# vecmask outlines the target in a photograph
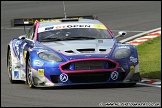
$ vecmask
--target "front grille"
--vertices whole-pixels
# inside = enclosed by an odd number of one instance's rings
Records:
[[[108,80],[110,76],[110,72],[97,72],[93,73],[79,73],[75,74],[75,73],[68,74],[69,80],[73,83],[84,83],[99,82],[104,82],[108,81]]]
[[[107,60],[83,60],[81,61],[72,61],[68,63],[61,66],[62,70],[67,70],[65,71],[70,70],[88,70],[103,69],[114,69],[115,68],[117,64],[111,61]]]
[[[93,61],[83,61],[75,62],[75,70],[85,70],[98,69],[104,69],[104,61],[102,60],[97,60],[99,61],[95,60]]]

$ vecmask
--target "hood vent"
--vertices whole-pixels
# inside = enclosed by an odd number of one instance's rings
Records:
[[[106,51],[106,49],[99,49],[99,51]]]
[[[94,48],[90,48],[88,49],[76,49],[78,52],[83,53],[95,53],[95,49]],[[71,50],[68,50],[64,52],[68,53],[75,53],[75,52]],[[100,52],[105,52],[107,50],[105,49],[99,49]]]
[[[94,53],[95,51],[96,50],[91,48],[89,49],[78,49],[76,50],[82,53]]]
[[[69,51],[64,51],[67,53],[75,53],[71,50],[67,50]]]

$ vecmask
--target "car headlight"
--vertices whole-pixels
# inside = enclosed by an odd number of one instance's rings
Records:
[[[130,49],[124,48],[120,49],[115,52],[115,58],[117,59],[121,59],[129,57],[131,54],[131,53]]]
[[[52,52],[50,52],[44,51],[46,52],[42,52],[38,54],[39,55],[37,56],[43,60],[53,62],[58,62],[62,61],[62,58],[60,57],[56,54]]]

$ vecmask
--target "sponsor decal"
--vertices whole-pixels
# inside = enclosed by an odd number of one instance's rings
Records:
[[[130,59],[131,62],[136,63],[138,59],[131,56]]]
[[[37,55],[38,54],[42,52],[49,51],[44,49],[40,49],[37,51]]]
[[[31,18],[24,18],[23,21],[24,22],[28,23],[26,22],[30,23],[29,22],[33,23],[33,19]]]
[[[41,49],[44,47],[34,46],[33,49],[38,49],[36,48]]]
[[[91,28],[91,25],[85,25],[81,24],[79,25],[75,24],[77,25],[66,25],[56,26],[55,29],[59,29],[72,28]]]
[[[12,62],[16,62],[18,60],[16,58],[12,58]]]
[[[103,43],[103,40],[98,40],[98,43]]]
[[[24,54],[20,53],[20,63],[23,64],[24,62],[23,55]]]
[[[119,74],[118,73],[117,71],[113,71],[111,74],[111,78],[114,80],[116,80],[117,79]]]
[[[21,78],[25,78],[25,74],[21,74]]]
[[[125,48],[130,49],[130,47],[128,46],[120,46],[117,48]]]
[[[38,33],[43,32],[47,30],[53,30],[56,29],[54,30],[60,29],[64,29],[77,28],[89,28],[102,29],[106,30],[107,28],[102,24],[61,24],[63,25],[59,25],[50,27],[43,27],[38,29]]]
[[[90,28],[92,26],[90,25],[67,25],[67,28]]]
[[[15,66],[15,70],[16,69],[22,68],[19,66]]]
[[[63,73],[60,75],[60,79],[62,82],[66,82],[68,79],[68,75]]]
[[[34,23],[39,22],[49,22],[47,21],[56,22],[60,22],[60,20],[58,19],[36,19]]]
[[[24,59],[26,62],[26,59],[27,51],[24,51]]]
[[[117,68],[119,68],[124,72],[126,72],[124,68],[120,67]]]
[[[55,29],[62,29],[66,28],[66,26],[56,26]]]
[[[38,75],[40,76],[44,76],[44,69],[38,69]]]
[[[22,47],[22,49],[24,49],[27,43],[24,43]]]
[[[94,24],[94,28],[101,29],[106,29],[106,27],[104,25],[100,24]]]
[[[39,66],[43,66],[44,63],[39,60],[35,60],[34,63],[34,65]]]
[[[50,30],[54,28],[55,27],[49,27],[45,28],[45,30]]]
[[[15,50],[18,55],[19,55],[19,47],[20,41],[16,41],[15,46]]]
[[[85,57],[90,57],[92,55],[85,55]]]
[[[14,71],[14,78],[18,79],[19,77],[19,71]]]

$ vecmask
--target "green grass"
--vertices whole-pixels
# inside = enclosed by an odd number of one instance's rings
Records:
[[[157,37],[152,39],[153,40],[145,41],[144,43],[137,46],[136,47],[138,52],[139,58],[139,62],[141,77],[144,78],[150,78],[161,79],[161,36]]]

